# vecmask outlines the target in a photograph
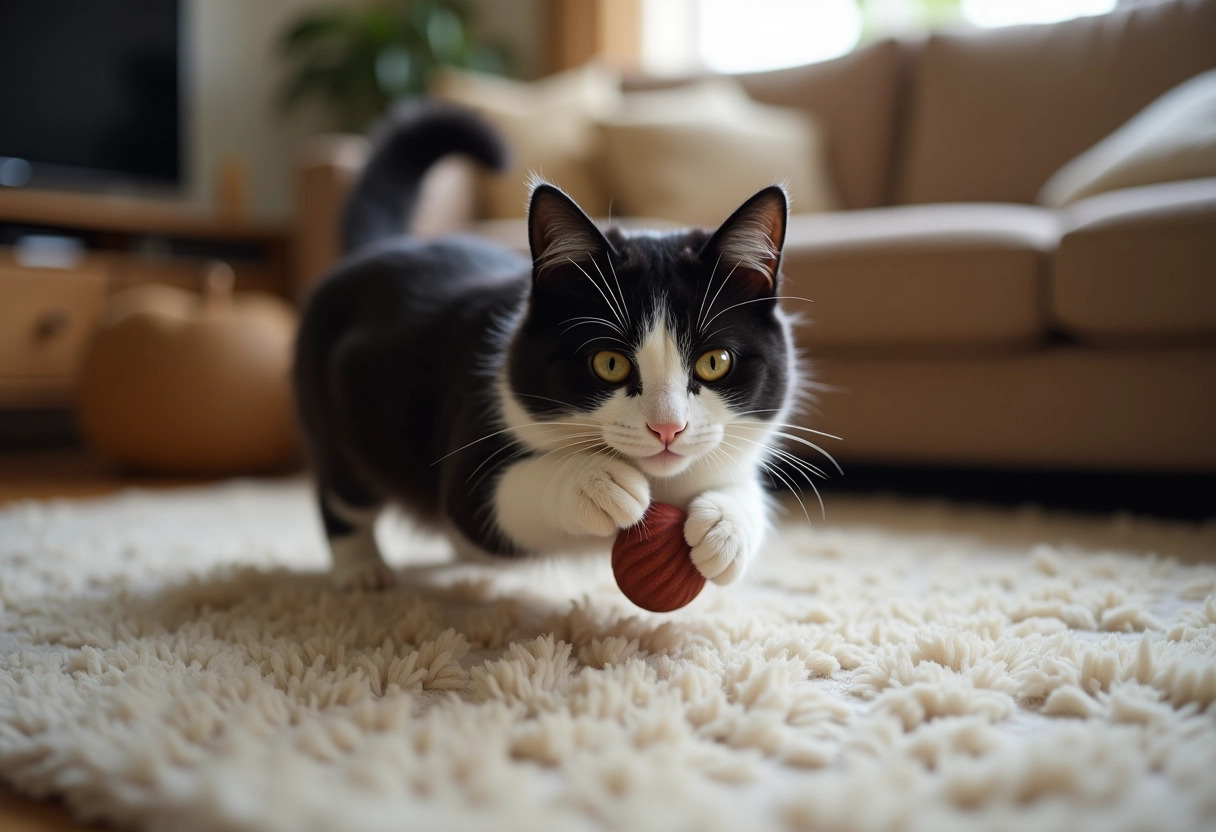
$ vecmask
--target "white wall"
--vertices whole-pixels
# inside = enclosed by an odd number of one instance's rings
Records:
[[[529,79],[538,77],[543,71],[545,56],[542,52],[545,20],[545,0],[474,0],[466,4],[472,11],[471,28],[484,42],[501,45],[508,51],[508,71],[513,76]]]
[[[283,76],[283,65],[274,47],[281,31],[304,10],[321,5],[332,5],[336,0],[187,0],[186,9],[190,53],[188,60],[188,203],[207,211],[214,206],[217,179],[225,157],[240,158],[247,172],[247,214],[257,218],[288,219],[293,215],[291,169],[292,153],[304,137],[331,129],[330,121],[324,111],[300,109],[287,118],[276,108],[274,96]],[[473,26],[486,40],[507,44],[514,59],[512,69],[525,77],[535,75],[539,65],[541,0],[476,0]]]
[[[189,33],[187,157],[189,161],[189,202],[207,210],[214,205],[217,180],[224,158],[239,158],[247,171],[248,213],[255,217],[281,219],[291,217],[290,159],[293,149],[304,136],[329,129],[323,112],[299,113],[287,120],[275,108],[273,98],[284,69],[274,50],[275,40],[286,25],[304,9],[321,4],[322,0],[189,0],[186,5],[187,29]]]

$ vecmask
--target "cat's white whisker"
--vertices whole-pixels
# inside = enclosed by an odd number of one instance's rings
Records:
[[[813,475],[818,477],[823,480],[828,479],[828,475],[822,469],[790,452],[770,446],[770,451],[776,456],[784,460],[790,465],[800,470],[806,475]],[[813,488],[815,487],[813,483],[809,483]]]
[[[597,445],[603,445],[602,441],[597,439],[585,439],[575,442],[568,443],[560,447],[548,450],[535,459],[543,459],[560,452],[569,451],[572,453],[586,453],[598,451]]]
[[[571,257],[567,257],[567,260],[578,269],[597,290],[617,319],[622,329],[627,326],[623,318],[623,310],[617,308],[610,299],[608,295],[590,275]]]
[[[712,288],[713,279],[721,261],[721,255],[719,255],[712,270],[704,292],[697,318],[697,324],[696,328],[699,332],[702,328],[701,322],[703,318],[705,307],[705,303]]]
[[[708,453],[711,459],[715,461],[720,458],[734,465],[745,476],[751,474],[738,459],[724,451],[720,447],[714,446]],[[738,450],[742,453],[741,449],[734,448]]]
[[[715,304],[722,291],[741,263],[736,263],[735,267],[733,267],[723,280],[705,312],[707,317],[712,312]],[[698,331],[702,330],[712,322],[713,318],[711,318],[698,326]]]
[[[759,445],[769,449],[773,452],[799,461],[800,463],[808,466],[824,479],[828,478],[827,473],[817,466],[769,442],[758,442],[745,436],[741,436],[737,434],[727,434],[739,439]],[[736,427],[749,427],[751,426],[735,424]],[[765,435],[773,435],[771,431]]]
[[[767,421],[762,424],[753,424],[746,422],[739,422],[737,421],[730,424],[753,429],[767,429],[770,427],[783,427],[802,431],[827,438],[839,441],[843,441],[841,437],[821,431],[790,423],[771,421]],[[770,411],[751,411],[735,414],[739,416],[744,416],[764,412],[781,412],[776,410]]]
[[[591,438],[571,442],[550,450],[536,458],[541,459],[560,451],[573,448],[577,450],[590,450],[599,439]],[[505,464],[525,453],[527,449],[517,448],[514,452],[502,459],[497,464],[486,471],[471,487],[476,487],[487,476]],[[491,454],[466,478],[466,483],[487,463],[497,454]],[[580,445],[590,445],[586,448],[579,448]]]
[[[790,464],[801,469],[808,470],[825,481],[829,477],[822,469],[790,452],[768,443],[760,442],[735,434],[725,434],[732,438],[740,440],[762,448],[770,453],[783,459]]]
[[[782,300],[798,300],[813,303],[812,300],[800,297],[790,296],[767,296],[760,298],[756,298],[740,302],[732,305],[722,310],[708,320],[704,326],[709,326],[718,317],[732,310],[747,304],[769,301],[775,302]]]
[[[618,280],[613,270],[614,282],[616,283],[617,297],[621,308],[624,312],[626,323],[632,323],[628,306],[626,302]],[[591,255],[591,261],[606,286],[608,286],[608,282],[593,255]],[[611,260],[608,256],[609,265],[611,266]]]
[[[433,466],[457,453],[479,443],[500,435],[514,431],[532,428],[557,427],[563,427],[570,426],[577,427],[600,428],[600,425],[592,423],[560,422],[534,422],[521,425],[507,427],[488,434],[459,447],[431,463]]]
[[[553,441],[559,441],[567,439],[571,439],[587,437],[602,437],[601,431],[584,431],[575,433],[561,433],[550,439],[546,439],[538,440],[539,449],[543,449],[545,443]]]
[[[517,446],[508,444],[501,447],[489,455],[470,473],[464,482],[469,483],[478,472],[488,463],[504,451],[511,451],[499,464],[490,469],[491,471],[501,466],[501,464],[517,457],[521,451]],[[480,483],[481,478],[476,482]]]
[[[773,435],[780,436],[786,439],[814,449],[827,458],[841,475],[845,474],[837,461],[823,448],[801,437],[781,431],[769,431]],[[738,427],[751,427],[743,423],[734,423]]]
[[[593,316],[583,316],[581,317],[569,319],[566,323],[570,325],[564,327],[561,331],[564,334],[579,326],[596,323],[603,325],[624,336],[625,332],[615,323],[607,319]]]
[[[720,327],[716,329],[711,333],[702,337],[703,342],[712,342],[713,338],[718,335],[718,334],[729,330],[735,328],[732,324],[724,327]]]
[[[774,421],[766,421],[764,425],[770,425],[795,429],[803,431],[839,441],[843,441],[841,437],[821,431],[815,430],[791,423],[778,422]],[[782,413],[783,409],[772,408],[768,409],[759,409],[740,412],[733,415],[740,417],[765,413]],[[731,424],[738,424],[742,426],[757,427],[745,422],[735,422]]]
[[[528,450],[516,443],[512,443],[503,446],[484,458],[465,480],[466,484],[491,460],[500,455],[503,451],[510,450],[511,454],[507,455],[506,459],[510,460]],[[553,438],[551,442],[561,442],[566,439],[573,439],[583,437],[599,437],[599,431],[588,431],[580,433],[560,433]],[[541,439],[540,444],[551,441],[546,439]],[[479,478],[476,482],[483,482]]]
[[[532,398],[537,400],[546,401],[566,407],[572,410],[578,410],[577,405],[564,401],[553,398],[535,394],[513,391],[512,395],[516,397]]]
[[[826,521],[826,511],[822,497],[817,487],[806,470],[804,466],[809,467],[823,478],[827,479],[825,475],[814,466],[787,452],[774,448],[769,449],[776,454],[794,468],[804,478],[814,494],[821,510],[821,517]]]
[[[779,470],[775,468],[764,459],[760,459],[756,462],[774,477],[778,479],[789,489],[791,494],[798,503],[804,514],[809,524],[811,521],[809,515],[794,483],[782,474]],[[741,453],[746,452],[725,440],[721,443],[733,448]],[[818,492],[816,489],[816,494],[818,497]]]
[[[580,352],[588,345],[601,340],[612,342],[621,345],[627,350],[631,349],[631,345],[619,338],[611,336],[597,336],[584,342],[579,346],[578,351]]]
[[[613,276],[619,291],[620,287],[620,283],[612,263],[611,256],[607,254],[606,261],[610,268],[610,272]],[[623,297],[623,291],[622,294],[622,299]]]

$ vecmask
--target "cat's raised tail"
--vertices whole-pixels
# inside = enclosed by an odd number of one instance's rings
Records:
[[[346,206],[342,220],[343,250],[349,252],[379,240],[400,235],[412,220],[423,176],[431,165],[447,154],[463,154],[494,170],[502,170],[508,162],[508,150],[499,134],[472,111],[458,106],[429,100],[416,100],[398,106],[377,128],[373,136],[373,150]]]

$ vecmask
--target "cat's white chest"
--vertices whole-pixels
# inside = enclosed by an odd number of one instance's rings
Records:
[[[683,480],[677,482],[669,480],[656,479],[650,479],[651,485],[651,497],[653,502],[660,502],[676,506],[683,509],[687,509],[688,505],[703,489],[695,487],[688,482]]]
[[[754,478],[755,474],[744,467],[737,466],[731,469],[733,476],[729,476],[718,466],[698,464],[680,476],[668,478],[648,477],[650,484],[652,501],[665,503],[686,509],[693,500],[704,492],[728,487],[741,478]]]

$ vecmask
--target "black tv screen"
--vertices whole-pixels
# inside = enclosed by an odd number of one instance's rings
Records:
[[[0,0],[0,185],[154,183],[179,186],[182,180],[180,65],[180,0]]]

